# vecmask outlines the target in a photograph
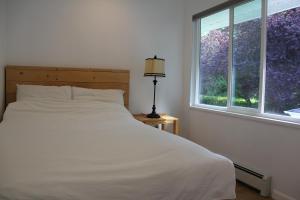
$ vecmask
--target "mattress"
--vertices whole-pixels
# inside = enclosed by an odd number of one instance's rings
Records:
[[[39,101],[21,101],[10,104],[5,112],[3,121],[0,125],[0,199],[20,199],[33,200],[37,199],[50,200],[142,200],[206,200],[235,199],[235,177],[233,163],[228,159],[183,138],[143,124],[136,120],[132,116],[123,106],[111,103],[79,101],[58,102],[43,100]]]

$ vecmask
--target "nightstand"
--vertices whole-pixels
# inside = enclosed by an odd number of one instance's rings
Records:
[[[156,126],[160,125],[162,126],[162,130],[165,130],[165,125],[169,124],[173,124],[173,133],[176,135],[180,134],[179,133],[179,119],[175,117],[170,116],[166,114],[160,114],[161,117],[159,118],[147,118],[146,114],[135,114],[133,115],[135,119],[149,125]]]

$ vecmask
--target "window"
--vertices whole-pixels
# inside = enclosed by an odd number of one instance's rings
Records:
[[[286,111],[297,108],[300,108],[300,26],[300,0],[269,0],[267,23],[267,39],[266,84],[265,111],[269,113],[274,113],[284,115]]]
[[[199,68],[200,84],[199,82],[200,87],[199,102],[205,104],[220,106],[227,106],[227,79],[228,75],[227,70],[228,62],[229,34],[229,10],[225,10],[201,19],[201,23],[200,60]]]
[[[248,1],[237,0],[230,1],[198,14],[193,17],[195,30],[194,45],[195,43],[194,60],[194,68],[192,71],[192,94],[191,103],[193,106],[217,109],[270,118],[283,119],[286,121],[293,121],[300,122],[300,28],[300,0],[254,0]]]
[[[232,98],[232,105],[237,106],[254,108],[258,109],[259,93],[259,79],[260,57],[260,44],[261,16],[261,0],[257,0],[234,7],[233,12],[234,17],[233,22],[233,35],[232,70],[232,91],[233,89]]]

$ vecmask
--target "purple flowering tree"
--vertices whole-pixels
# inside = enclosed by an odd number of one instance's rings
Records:
[[[267,34],[267,62],[265,108],[267,112],[271,112],[283,114],[284,111],[294,108],[300,107],[300,12],[300,8],[296,8],[274,14],[268,17],[267,24],[268,31]],[[260,46],[260,21],[257,19],[235,25],[233,49],[234,78],[235,82],[234,93],[235,97],[244,99],[248,104],[243,106],[252,106],[250,99],[258,99],[259,85]],[[228,27],[211,31],[206,35],[201,37],[200,74],[201,80],[201,94],[209,96],[227,96],[227,77],[229,34]]]
[[[300,107],[300,8],[295,8],[287,11],[274,14],[268,17],[267,25],[268,29],[267,40],[267,65],[266,88],[266,111],[269,112],[282,113],[287,110],[294,108]]]
[[[233,61],[234,81],[235,85],[234,89],[235,97],[244,99],[248,103],[243,106],[252,107],[251,99],[258,99],[259,91],[259,80],[260,58],[260,28],[261,22],[258,18],[254,20],[248,21],[238,24],[234,26],[233,45]]]
[[[227,28],[210,31],[207,35],[201,37],[201,44],[200,66],[201,86],[202,84],[201,90],[201,94],[211,96],[227,96],[227,72],[228,60],[229,38],[229,31],[228,26]]]

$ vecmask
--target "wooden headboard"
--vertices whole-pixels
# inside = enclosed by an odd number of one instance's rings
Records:
[[[46,86],[61,86],[66,85],[82,87],[86,88],[99,89],[121,89],[125,92],[124,95],[124,104],[128,109],[129,103],[129,88],[130,74],[129,70],[102,69],[84,68],[72,68],[50,67],[42,67],[20,66],[7,66],[5,69],[5,102],[6,106],[10,103],[16,101],[16,96],[17,84],[45,85]]]

